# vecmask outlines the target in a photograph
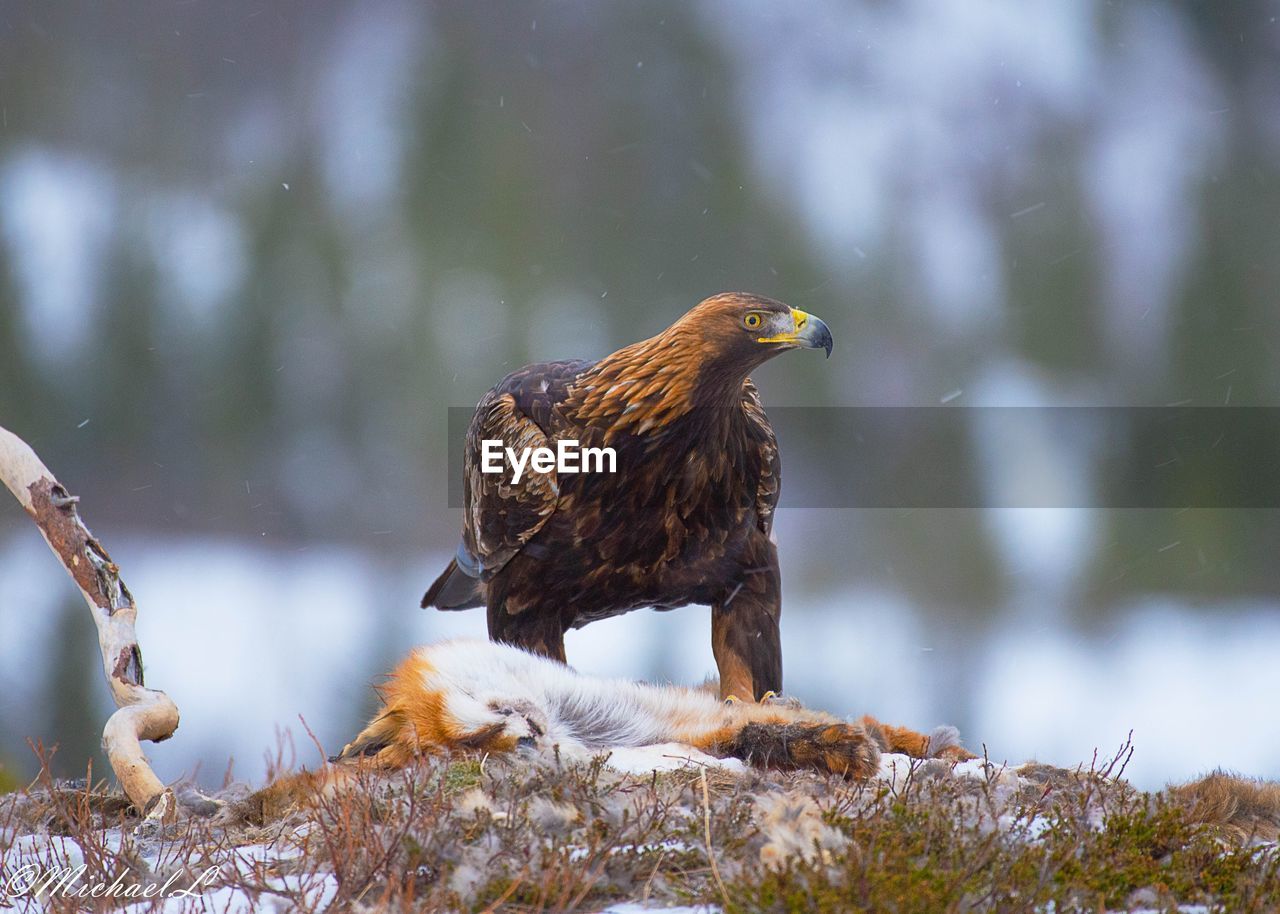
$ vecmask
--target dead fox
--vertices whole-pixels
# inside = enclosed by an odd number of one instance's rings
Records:
[[[364,768],[400,769],[420,756],[464,750],[492,753],[554,747],[567,758],[589,758],[613,749],[676,743],[718,758],[734,757],[758,767],[792,770],[808,769],[860,780],[876,773],[881,752],[901,753],[917,758],[970,759],[954,728],[942,727],[928,735],[905,728],[885,725],[868,716],[854,723],[772,699],[759,703],[721,702],[713,690],[659,685],[583,675],[562,664],[502,643],[455,639],[418,648],[393,671],[381,693],[383,705],[367,726],[325,768],[284,778],[253,795],[245,812],[256,821],[270,820],[317,793],[340,784]],[[1188,808],[1193,821],[1214,825],[1238,840],[1275,840],[1280,831],[1280,785],[1215,773],[1192,783],[1169,788],[1168,795]],[[1058,776],[1071,776],[1072,771],[1043,765]]]
[[[522,748],[557,747],[564,756],[591,756],[612,747],[638,747],[664,743],[680,743],[716,757],[736,757],[756,766],[789,769],[809,768],[859,779],[876,772],[880,751],[902,752],[918,757],[968,758],[954,731],[946,728],[929,736],[908,729],[883,725],[868,716],[854,724],[820,712],[796,709],[772,699],[762,703],[722,702],[711,691],[585,676],[560,663],[508,645],[479,640],[454,640],[418,648],[394,671],[383,691],[384,707],[334,761],[365,758],[385,767],[402,767],[418,755],[461,748],[496,753]]]
[[[881,752],[904,753],[917,758],[968,759],[954,728],[940,728],[928,735],[902,727],[888,726],[868,716],[855,723],[772,699],[759,703],[723,702],[710,690],[595,677],[581,674],[558,662],[504,644],[477,640],[453,640],[419,647],[395,669],[380,692],[384,704],[368,725],[330,761],[338,763],[325,771],[273,785],[260,794],[265,814],[316,787],[338,781],[354,761],[376,768],[401,768],[420,756],[458,750],[498,753],[553,747],[565,758],[588,758],[611,749],[677,743],[718,758],[734,757],[754,766],[787,770],[808,769],[859,779],[876,773]]]

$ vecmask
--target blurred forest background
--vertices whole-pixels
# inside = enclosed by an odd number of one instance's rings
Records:
[[[450,633],[484,634],[483,613],[425,614],[416,602],[455,544],[461,516],[448,508],[446,415],[528,360],[596,356],[657,331],[705,295],[728,288],[763,292],[824,317],[837,339],[833,358],[787,355],[755,375],[767,404],[778,406],[1280,406],[1280,2],[1177,2],[558,2],[7,2],[0,5],[0,423],[23,435],[74,493],[138,599],[148,683],[171,693],[184,714],[176,738],[149,751],[160,775],[219,783],[232,756],[237,777],[259,778],[279,727],[298,732],[297,759],[315,761],[299,713],[332,751],[371,707],[370,682],[413,643]],[[1132,774],[1148,786],[1219,764],[1280,777],[1280,735],[1273,724],[1280,642],[1280,521],[1270,510],[791,509],[779,513],[788,689],[808,701],[922,727],[953,721],[995,757],[1075,763],[1136,733]],[[26,739],[59,745],[55,768],[82,775],[109,708],[88,615],[31,524],[13,502],[0,510],[0,764],[25,777],[36,767]],[[601,622],[569,637],[569,659],[585,670],[691,681],[712,671],[707,612],[690,608]],[[952,452],[871,454],[882,462],[965,467],[993,493],[1011,482],[1081,492],[1099,484],[1090,443],[1045,431],[1002,441],[974,409],[970,443]]]

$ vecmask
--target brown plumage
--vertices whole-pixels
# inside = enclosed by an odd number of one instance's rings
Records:
[[[464,458],[464,526],[458,554],[424,596],[423,605],[449,610],[486,605],[490,637],[564,661],[563,634],[570,628],[646,606],[664,610],[696,602],[712,606],[714,648],[723,694],[750,699],[783,686],[779,640],[780,586],[776,548],[769,537],[781,479],[777,443],[748,372],[781,351],[797,348],[831,348],[831,336],[823,321],[768,298],[728,292],[703,301],[661,333],[596,361],[558,361],[527,366],[507,376],[480,400],[468,432]],[[509,465],[499,474],[480,472],[486,439],[520,451],[574,439],[583,447],[611,447],[616,451],[617,471],[573,474],[527,470],[518,483]]]

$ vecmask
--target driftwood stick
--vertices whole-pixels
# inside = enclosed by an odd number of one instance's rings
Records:
[[[103,731],[103,745],[114,772],[130,801],[150,818],[171,819],[178,813],[173,794],[156,776],[143,754],[139,740],[161,741],[173,735],[180,717],[176,705],[165,693],[145,687],[141,652],[135,635],[136,603],[120,578],[119,569],[77,515],[77,497],[71,496],[23,440],[0,426],[0,478],[37,525],[46,542],[74,580],[88,606],[96,626],[104,670],[117,710],[109,719]]]

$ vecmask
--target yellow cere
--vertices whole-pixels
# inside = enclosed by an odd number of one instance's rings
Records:
[[[794,327],[791,333],[786,333],[770,337],[757,338],[757,342],[762,343],[793,341],[798,333],[807,323],[810,317],[806,312],[792,307],[791,312],[794,323]]]

